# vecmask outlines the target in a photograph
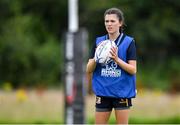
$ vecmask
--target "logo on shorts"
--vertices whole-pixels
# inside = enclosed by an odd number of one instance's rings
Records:
[[[126,99],[120,99],[119,103],[122,104],[122,103],[126,104],[127,107],[128,105],[128,100]]]
[[[96,103],[99,104],[101,103],[101,97],[96,97]]]

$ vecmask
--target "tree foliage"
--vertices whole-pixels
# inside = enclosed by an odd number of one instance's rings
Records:
[[[22,0],[1,0],[0,3],[0,61],[0,83],[10,81],[16,86],[23,84],[28,85],[35,85],[39,83],[47,84],[55,84],[61,82],[60,76],[63,72],[62,63],[63,65],[63,48],[62,46],[63,42],[62,35],[67,29],[67,21],[68,14],[67,1],[61,0],[30,0],[26,1]],[[180,68],[179,64],[180,60],[179,56],[180,40],[180,29],[179,25],[180,19],[179,13],[180,9],[180,0],[149,0],[151,1],[143,0],[79,0],[79,25],[88,29],[89,33],[89,45],[91,46],[94,41],[95,37],[106,33],[104,26],[103,14],[106,9],[112,7],[118,7],[124,12],[125,20],[127,26],[124,32],[134,37],[136,41],[138,56],[138,63],[139,75],[138,79],[143,81],[146,86],[162,86],[163,83],[167,87],[171,82],[167,80],[174,78],[176,82],[180,82],[179,76]],[[151,83],[156,80],[160,84]]]

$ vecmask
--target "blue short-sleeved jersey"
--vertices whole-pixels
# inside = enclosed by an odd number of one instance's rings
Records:
[[[93,73],[93,77],[92,81],[93,85],[93,90],[96,95],[103,96],[121,98],[131,98],[136,96],[136,76],[134,75],[132,75],[123,70],[119,65],[112,60],[106,65],[104,66],[100,65],[102,64],[97,64],[95,69]],[[118,46],[118,55],[122,60],[126,62],[129,60],[127,56],[127,53],[128,49],[132,42],[134,42],[133,38],[123,34],[122,33],[123,37],[118,37],[119,41],[121,40],[120,44]],[[96,40],[96,45],[100,44],[98,43],[100,42],[107,39],[109,37],[105,36],[101,36],[103,37],[98,37]]]

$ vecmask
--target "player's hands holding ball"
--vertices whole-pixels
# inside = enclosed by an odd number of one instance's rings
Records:
[[[114,41],[110,41],[109,39],[107,40],[101,41],[101,44],[100,42],[96,49],[95,54],[95,55],[94,59],[96,63],[101,63],[99,64],[105,65],[109,63],[111,59],[111,55],[112,56],[110,52],[112,47],[116,47],[116,45]],[[114,58],[113,56],[112,58]],[[113,55],[114,57],[114,54]]]
[[[118,56],[118,47],[116,46],[112,46],[111,49],[110,54],[110,58],[111,58],[116,62],[117,62],[119,57]]]

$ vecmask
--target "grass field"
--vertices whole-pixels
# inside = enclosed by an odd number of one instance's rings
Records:
[[[7,92],[0,90],[0,123],[27,123],[31,123],[35,124],[40,123],[54,124],[59,123],[63,123],[64,116],[63,111],[64,113],[64,105],[63,94],[61,90],[48,90],[41,92],[35,90],[21,91],[7,91]],[[133,107],[130,114],[130,123],[164,123],[162,124],[169,123],[180,123],[180,95],[170,95],[160,92],[145,91],[138,94],[137,98],[133,100]],[[95,108],[94,107],[95,98],[92,94],[92,96],[87,96],[85,101],[86,105],[86,109],[87,123],[94,123],[94,112]],[[110,119],[110,123],[115,123],[114,113]]]

